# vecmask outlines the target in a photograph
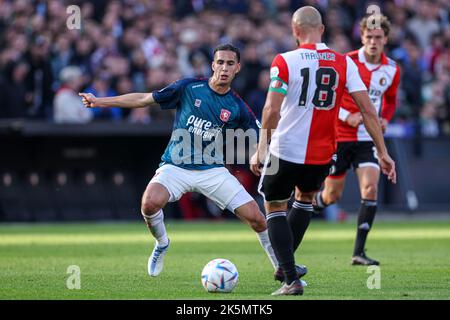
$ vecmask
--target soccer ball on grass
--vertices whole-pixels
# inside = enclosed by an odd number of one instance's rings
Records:
[[[238,282],[238,271],[233,263],[226,259],[214,259],[206,264],[202,271],[201,278],[202,284],[206,291],[211,292],[217,292],[228,293],[232,291],[236,286]]]

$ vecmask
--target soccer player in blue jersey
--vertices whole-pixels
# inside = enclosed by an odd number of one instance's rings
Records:
[[[127,108],[135,108],[158,105],[163,109],[176,109],[174,128],[170,141],[162,157],[162,162],[147,187],[142,198],[141,212],[150,231],[157,241],[148,262],[148,272],[150,276],[156,276],[163,270],[163,260],[170,244],[164,223],[163,207],[169,202],[177,201],[184,193],[193,191],[201,193],[211,199],[222,209],[228,209],[233,212],[242,220],[249,224],[257,234],[261,244],[278,274],[278,278],[283,279],[283,275],[272,249],[268,235],[265,217],[254,200],[237,180],[224,166],[223,156],[218,148],[213,152],[206,152],[212,141],[216,141],[226,129],[254,130],[255,135],[258,131],[258,123],[252,112],[245,103],[230,87],[235,76],[240,70],[240,54],[238,49],[229,43],[215,47],[212,65],[213,74],[210,79],[189,78],[179,80],[160,90],[149,93],[132,93],[114,97],[97,98],[91,94],[79,93],[86,108],[116,106]],[[306,269],[299,268],[299,276],[305,275]]]

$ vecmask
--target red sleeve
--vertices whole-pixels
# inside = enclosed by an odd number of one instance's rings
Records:
[[[389,121],[391,121],[392,118],[395,112],[397,99],[397,93],[400,80],[400,69],[398,65],[397,64],[397,69],[392,83],[391,85],[385,93],[383,99],[382,107],[381,112],[381,117]]]
[[[270,75],[271,79],[275,77],[277,77],[287,84],[289,84],[289,73],[287,64],[285,60],[282,56],[282,55],[278,54],[274,59],[271,66]]]

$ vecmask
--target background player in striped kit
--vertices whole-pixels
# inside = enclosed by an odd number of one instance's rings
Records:
[[[380,176],[380,169],[375,146],[362,121],[362,117],[357,106],[349,94],[345,91],[339,111],[337,159],[334,172],[326,178],[324,190],[316,194],[315,203],[315,210],[321,210],[325,207],[338,201],[344,190],[346,171],[352,166],[357,174],[361,196],[361,205],[359,211],[357,225],[357,233],[352,260],[353,265],[379,265],[378,261],[367,257],[365,253],[365,245],[368,233],[372,227],[377,208],[377,202],[378,184]],[[378,15],[370,18],[366,17],[362,20],[360,25],[363,47],[347,54],[356,64],[362,79],[368,89],[369,96],[377,110],[382,128],[384,133],[388,123],[392,118],[395,112],[397,91],[400,78],[400,70],[397,64],[383,53],[388,37],[390,29],[390,23],[385,16]],[[379,24],[372,24],[373,20]]]
[[[321,40],[324,29],[320,13],[313,7],[308,6],[298,9],[294,14],[292,20],[293,34],[299,45],[298,49],[278,55],[274,59],[271,70],[271,83],[263,111],[262,128],[257,153],[253,156],[251,168],[256,175],[261,173],[260,163],[265,162],[259,189],[265,199],[265,206],[270,239],[279,263],[285,274],[285,283],[271,295],[294,295],[303,294],[303,286],[296,276],[294,254],[309,223],[313,197],[329,173],[330,165],[335,149],[335,126],[343,92],[345,88],[351,93],[361,111],[364,122],[376,145],[382,170],[394,182],[396,181],[395,164],[387,152],[376,112],[371,102],[354,63],[350,58],[329,49]],[[296,186],[300,191],[288,219],[286,217],[287,203]],[[267,171],[273,162],[279,162],[279,169],[271,176]],[[267,145],[270,140],[270,149],[267,157]]]

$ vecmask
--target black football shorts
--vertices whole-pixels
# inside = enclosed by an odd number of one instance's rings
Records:
[[[347,170],[351,168],[355,169],[365,167],[375,167],[379,169],[377,154],[375,144],[371,141],[355,141],[353,142],[338,142],[337,149],[337,159],[331,174],[330,173],[330,177],[338,178],[345,175]]]
[[[270,155],[269,161],[266,161],[260,181],[258,192],[264,196],[265,201],[288,201],[297,186],[301,192],[311,192],[318,191],[321,187],[326,177],[329,176],[331,164],[321,165],[310,165],[294,163],[280,159],[271,154]],[[268,174],[266,168],[271,166],[273,161],[278,161],[279,165],[277,170],[272,174]]]

